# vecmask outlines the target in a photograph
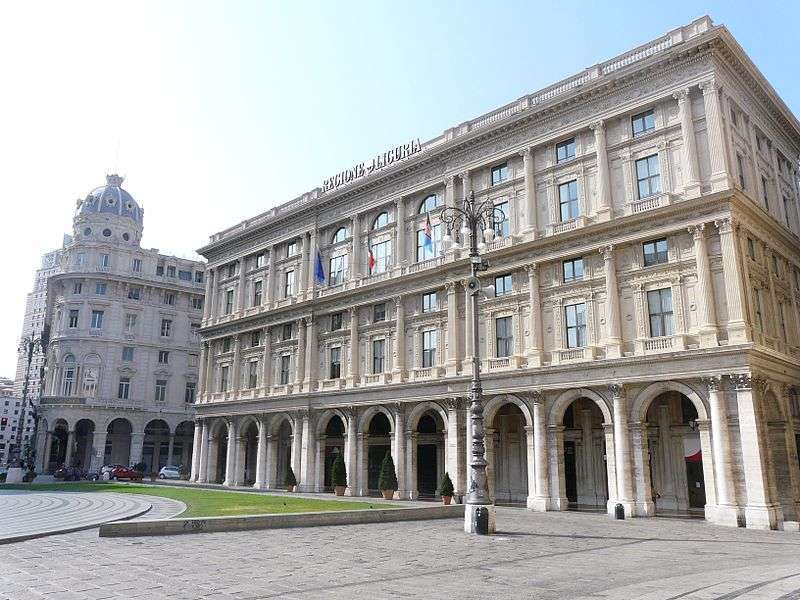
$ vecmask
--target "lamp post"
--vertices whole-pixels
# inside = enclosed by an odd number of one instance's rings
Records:
[[[20,353],[26,356],[27,362],[23,389],[21,410],[13,445],[9,450],[9,464],[15,467],[23,467],[22,443],[23,437],[23,431],[26,425],[26,417],[31,366],[33,356],[43,349],[43,339],[31,334],[22,339],[18,348]],[[29,442],[32,438],[29,435]]]
[[[485,452],[485,434],[483,416],[483,398],[480,374],[479,332],[478,325],[479,315],[478,310],[479,296],[483,292],[490,296],[494,293],[493,286],[482,287],[477,274],[488,269],[488,262],[479,255],[487,243],[494,239],[496,224],[504,220],[505,215],[488,199],[477,204],[473,191],[465,198],[463,208],[456,206],[447,207],[442,210],[440,217],[446,228],[443,243],[452,243],[452,248],[457,250],[468,244],[471,273],[467,286],[471,304],[473,361],[472,378],[470,388],[470,418],[472,429],[471,457],[470,464],[471,481],[465,502],[465,532],[487,534],[495,531],[495,509],[488,492]]]

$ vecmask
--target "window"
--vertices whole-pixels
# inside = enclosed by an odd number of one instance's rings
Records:
[[[342,328],[342,324],[343,320],[341,311],[340,313],[335,313],[330,316],[330,330],[333,331],[339,330]]]
[[[437,295],[436,292],[430,292],[422,295],[422,312],[425,313],[434,311],[438,309]]]
[[[564,306],[565,314],[566,336],[568,348],[576,348],[586,346],[586,330],[585,307],[583,302],[578,304]]]
[[[225,314],[228,315],[232,313],[233,311],[234,294],[234,290],[230,289],[231,290],[226,290],[225,295]]]
[[[107,254],[101,254],[99,258],[99,266],[104,267],[110,267],[110,256]]]
[[[133,333],[135,331],[137,318],[136,314],[126,314],[125,325],[125,332],[129,334]]]
[[[744,163],[744,159],[742,155],[737,152],[736,155],[737,168],[739,181],[739,185],[743,190],[746,189],[746,184]]]
[[[134,347],[123,347],[122,352],[122,361],[127,362],[132,362],[134,358]]]
[[[652,109],[645,112],[637,114],[632,117],[632,132],[635,137],[653,131],[655,128],[655,123],[654,112]]]
[[[512,274],[506,274],[495,277],[495,296],[502,296],[513,292],[512,283]]]
[[[283,341],[292,339],[293,335],[293,323],[289,322],[290,323],[284,323],[282,327],[282,335],[281,337]]]
[[[204,279],[204,272],[202,271],[196,271],[195,274],[195,282],[198,283],[203,283]]]
[[[295,273],[293,269],[285,272],[284,279],[284,298],[288,298],[294,296]]]
[[[644,265],[645,267],[660,264],[664,264],[668,262],[668,247],[666,238],[659,238],[659,239],[648,241],[643,243],[643,253]]]
[[[155,389],[155,394],[154,398],[156,402],[165,402],[166,396],[167,380],[160,379],[156,380]]]
[[[255,268],[261,268],[265,266],[265,260],[266,258],[265,253],[261,253],[256,255],[255,260]]]
[[[161,327],[160,332],[162,337],[170,337],[171,333],[172,320],[168,319],[161,319]]]
[[[491,172],[491,185],[495,185],[500,183],[508,179],[508,164],[503,162],[502,164],[492,167]]]
[[[340,243],[346,240],[348,236],[348,232],[346,228],[342,227],[337,229],[332,238],[332,244]]]
[[[652,156],[640,159],[635,162],[637,175],[638,193],[639,198],[642,199],[655,195],[661,192],[660,183],[660,169],[658,155],[650,155]]]
[[[561,142],[556,145],[556,151],[557,163],[561,163],[569,160],[575,158],[576,154],[576,146],[575,139],[573,138]]]
[[[754,242],[752,238],[748,237],[747,240],[747,248],[748,256],[751,260],[755,260],[756,258],[755,246]]]
[[[431,211],[440,206],[440,201],[438,195],[433,194],[426,197],[421,204],[419,210],[419,214],[423,214]]]
[[[512,317],[508,316],[495,319],[496,339],[496,356],[499,358],[512,356],[513,350],[513,340]]]
[[[218,390],[220,392],[225,392],[228,390],[229,370],[229,366],[222,366],[220,369],[219,387]]]
[[[75,368],[74,364],[75,360],[72,355],[67,355],[64,360],[64,371],[62,387],[62,391],[63,395],[67,396],[71,395],[73,387],[75,375]]]
[[[417,231],[417,242],[416,255],[417,263],[434,258],[440,254],[441,236],[441,224],[436,224],[431,227],[431,239],[432,243],[428,246],[424,228]]]
[[[373,306],[373,323],[382,322],[386,320],[386,303],[378,303]]]
[[[753,288],[753,296],[755,317],[756,323],[759,330],[763,332],[764,330],[762,311],[761,302],[760,290],[757,288]]]
[[[577,180],[573,180],[559,185],[559,196],[560,218],[563,223],[576,218],[580,215],[580,209],[578,199],[577,184]]]
[[[174,266],[168,266],[167,269],[167,276],[173,278],[177,277],[176,276],[176,267]]]
[[[582,279],[584,274],[584,271],[582,258],[577,258],[573,259],[562,261],[562,268],[563,282],[566,283]]]
[[[93,310],[92,312],[91,323],[90,327],[93,329],[101,329],[103,321],[104,311],[100,310]]]
[[[192,279],[192,275],[191,271],[183,270],[179,270],[178,273],[178,279],[184,281],[191,281]]]
[[[385,339],[376,339],[372,341],[372,374],[379,374],[384,372],[385,358]]]
[[[330,349],[330,360],[329,379],[339,379],[341,375],[341,347],[336,346]]]
[[[289,241],[286,246],[286,258],[296,255],[298,251],[298,246],[296,241]]]
[[[141,272],[142,268],[142,260],[138,258],[133,258],[132,261],[132,271],[135,272]]]
[[[78,327],[79,315],[79,310],[75,309],[69,310],[68,324],[68,328],[73,329]]]
[[[186,382],[185,389],[185,394],[184,399],[186,404],[192,404],[195,402],[196,392],[196,382],[190,381]]]
[[[258,386],[258,361],[252,361],[248,363],[248,388],[252,389]]]
[[[769,200],[768,183],[765,177],[763,175],[761,178],[763,198],[764,205],[766,210],[769,211],[770,209]]]
[[[256,330],[257,331],[252,331],[250,335],[250,347],[257,347],[260,345],[261,339],[260,331]]]
[[[281,356],[280,367],[280,373],[279,380],[281,385],[286,385],[289,383],[290,371],[290,355],[286,354]]]
[[[161,350],[160,350],[158,354],[158,363],[161,364],[168,364],[169,360],[169,351]]]
[[[96,285],[95,294],[98,295],[106,295],[107,289],[107,284],[105,283],[101,283],[97,282]]]
[[[647,296],[651,337],[672,336],[674,332],[673,323],[672,297],[670,288],[648,291]]]
[[[73,293],[74,295],[78,295],[82,293],[82,283],[80,282],[75,282],[73,286]]]
[[[227,277],[229,278],[235,276],[236,272],[236,262],[232,262],[227,265]]]
[[[82,266],[87,263],[86,262],[86,257],[85,253],[82,252],[76,253],[75,258],[75,265],[78,266]]]
[[[142,288],[138,286],[133,286],[128,289],[128,293],[127,297],[131,300],[140,300],[141,296]]]
[[[377,216],[373,222],[372,229],[378,229],[384,227],[389,224],[389,216],[387,212],[382,212]]]
[[[222,353],[226,353],[231,351],[231,343],[232,345],[231,337],[227,337],[222,339]]]
[[[201,297],[192,297],[191,300],[191,305],[192,309],[199,310],[203,309],[203,298]]]
[[[263,282],[260,280],[253,282],[253,295],[252,306],[260,306],[262,303],[262,294]]]
[[[329,285],[333,286],[341,284],[344,282],[345,272],[347,265],[347,255],[339,255],[341,256],[331,257],[329,265]]]
[[[389,265],[390,241],[389,240],[378,243],[372,245],[372,252],[375,263],[371,272],[376,274],[386,272]]]
[[[495,236],[503,237],[508,237],[510,234],[510,210],[508,200],[495,204],[495,211],[493,215]]]
[[[428,330],[422,332],[423,340],[422,367],[427,368],[435,366],[436,362],[437,334],[437,330]]]
[[[175,293],[165,292],[164,295],[164,304],[169,305],[174,305],[175,303]]]
[[[130,393],[130,377],[120,377],[119,381],[118,390],[118,399],[123,400],[128,400]]]

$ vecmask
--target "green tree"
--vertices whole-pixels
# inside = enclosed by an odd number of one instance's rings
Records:
[[[342,455],[340,452],[336,457],[331,468],[331,478],[333,486],[347,486],[347,475],[346,466]]]
[[[297,481],[291,465],[287,466],[287,470],[284,483],[287,488],[297,485]]]
[[[453,484],[447,472],[445,472],[443,477],[440,483],[440,496],[453,496],[454,490]]]
[[[395,468],[392,457],[390,452],[387,452],[383,460],[381,467],[379,481],[379,489],[382,491],[393,490],[397,490],[398,486]]]

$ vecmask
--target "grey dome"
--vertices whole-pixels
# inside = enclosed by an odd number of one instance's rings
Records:
[[[107,184],[91,191],[78,207],[78,215],[108,214],[132,218],[139,226],[143,226],[143,211],[130,194],[121,187],[124,178],[116,174],[106,176]]]

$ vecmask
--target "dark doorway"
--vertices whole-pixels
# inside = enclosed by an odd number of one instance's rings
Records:
[[[390,445],[374,445],[370,444],[368,452],[368,488],[370,493],[379,493],[379,482],[381,465],[386,453],[390,452]]]
[[[688,491],[689,506],[692,508],[704,508],[706,503],[703,472],[703,465],[702,460],[685,460]]]
[[[437,446],[433,444],[422,444],[417,446],[417,486],[420,497],[433,497],[436,495],[438,470],[437,457]]]
[[[333,416],[329,421],[326,428],[325,433],[324,470],[324,477],[323,486],[325,491],[333,491],[331,472],[333,463],[338,455],[344,453],[344,424],[339,416]],[[352,474],[348,473],[348,480],[352,478]]]
[[[573,503],[577,503],[577,479],[576,464],[575,441],[564,441],[564,469],[566,493],[568,501]]]

